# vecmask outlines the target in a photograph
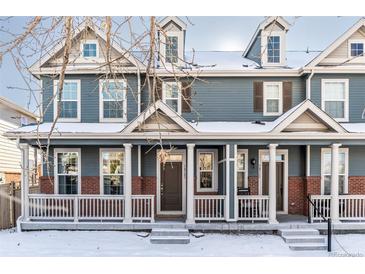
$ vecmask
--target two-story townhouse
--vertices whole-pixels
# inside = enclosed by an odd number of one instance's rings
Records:
[[[365,85],[365,58],[363,54],[365,39],[365,19],[360,20],[326,49],[306,65],[293,66],[286,50],[286,38],[290,25],[283,17],[268,17],[258,26],[245,52],[185,52],[186,23],[176,17],[166,17],[160,23],[160,60],[156,60],[157,86],[153,93],[145,86],[146,62],[136,54],[128,53],[116,43],[112,44],[111,56],[118,59],[112,78],[104,64],[105,33],[93,25],[82,24],[74,34],[72,49],[73,62],[67,67],[62,98],[58,101],[52,99],[57,92],[63,45],[59,45],[31,68],[32,74],[43,82],[43,122],[38,126],[26,126],[7,133],[8,138],[20,138],[24,153],[40,140],[45,147],[49,143],[49,155],[41,183],[41,195],[30,195],[25,191],[24,215],[21,223],[22,229],[57,228],[142,228],[134,222],[145,221],[163,220],[167,217],[182,221],[187,228],[197,228],[198,222],[211,221],[228,222],[227,227],[246,221],[266,221],[271,224],[277,224],[279,214],[308,214],[307,195],[314,195],[310,198],[335,222],[365,219],[365,124],[363,120],[365,97],[362,90]],[[57,115],[57,124],[48,141],[48,136]],[[23,171],[23,184],[27,185],[28,175]],[[87,225],[96,220],[113,222]],[[317,212],[310,211],[311,217],[318,218]],[[176,68],[173,74],[166,63]]]

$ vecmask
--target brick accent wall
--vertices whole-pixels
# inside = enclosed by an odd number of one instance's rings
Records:
[[[288,179],[288,213],[291,214],[303,214],[304,197],[305,179],[304,177],[296,176],[289,176]]]
[[[14,183],[19,183],[21,180],[21,173],[14,173],[6,172],[5,175],[5,182],[7,183],[16,182]]]
[[[81,179],[81,194],[100,194],[100,177],[98,176],[82,176]]]
[[[360,194],[364,195],[365,193],[365,176],[349,176],[348,181],[348,193],[353,195]]]
[[[39,179],[40,189],[40,193],[45,194],[54,194],[54,177],[52,176],[41,176]]]
[[[144,176],[141,183],[141,194],[145,194],[156,195],[156,187],[157,183],[156,178],[155,176]]]
[[[248,179],[248,185],[250,189],[250,194],[253,195],[258,195],[259,192],[258,191],[259,185],[258,181],[258,177],[256,176],[249,176]]]
[[[142,194],[142,189],[143,177],[137,176],[133,176],[132,179],[132,195],[137,195]]]

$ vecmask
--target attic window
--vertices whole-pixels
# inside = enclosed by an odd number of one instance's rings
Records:
[[[364,43],[351,43],[351,50],[350,48],[351,57],[363,56],[364,50]]]
[[[166,58],[166,63],[178,63],[178,37],[176,36],[168,36],[166,39],[166,52],[165,54]]]
[[[83,57],[88,58],[93,57],[97,57],[98,55],[98,45],[96,41],[85,41],[82,45],[82,51]]]
[[[267,39],[267,62],[270,63],[280,63],[280,36],[269,36]]]

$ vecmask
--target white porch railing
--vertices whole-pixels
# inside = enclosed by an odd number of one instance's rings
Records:
[[[263,195],[240,195],[242,196],[238,196],[237,200],[238,204],[238,220],[244,220],[253,221],[260,220],[264,221],[269,219],[269,196]]]
[[[339,214],[339,218],[340,220],[363,221],[365,220],[365,195],[340,195],[339,198],[339,205],[340,209]]]
[[[67,195],[45,194],[29,194],[29,220],[71,220],[75,221],[82,220],[110,220],[121,221],[124,219],[125,209],[125,198],[121,195]],[[132,220],[144,220],[154,222],[154,195],[132,195]]]
[[[195,220],[200,221],[211,221],[224,220],[225,218],[225,196],[223,195],[196,195],[198,196],[194,196],[194,212]]]
[[[323,220],[322,216],[326,219],[330,217],[330,212],[331,196],[329,195],[310,195],[310,198],[314,205],[313,205],[309,203],[309,213],[312,221],[321,221]]]
[[[146,221],[154,222],[154,195],[132,195],[132,218],[133,220]]]

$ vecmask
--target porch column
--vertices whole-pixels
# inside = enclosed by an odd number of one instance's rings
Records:
[[[276,219],[276,150],[277,144],[269,144],[269,223],[272,224],[278,223]]]
[[[131,223],[132,221],[132,168],[132,154],[131,152],[132,144],[123,144],[123,145],[125,149],[125,157],[124,164],[125,168],[124,183],[124,198],[125,206],[124,204],[125,210],[124,215],[124,223]]]
[[[194,216],[194,150],[195,144],[187,144],[187,185],[186,190],[187,194],[186,203],[186,222],[187,224],[191,224],[195,223]]]
[[[338,169],[339,165],[339,148],[341,144],[336,143],[331,145],[331,208],[331,218],[333,223],[339,222],[339,173]]]
[[[28,198],[29,190],[29,145],[27,144],[20,144],[19,146],[21,150],[21,215],[23,216],[23,220],[28,220],[29,216],[29,196]]]
[[[225,218],[227,222],[230,221],[230,145],[228,144],[226,144],[225,151],[225,165],[226,163],[225,172],[226,177],[225,180]]]

